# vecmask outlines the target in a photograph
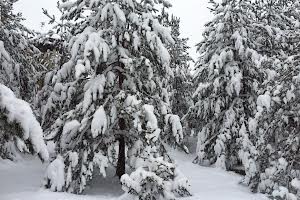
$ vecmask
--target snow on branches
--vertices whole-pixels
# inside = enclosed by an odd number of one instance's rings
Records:
[[[104,0],[93,1],[85,0],[74,1],[63,1],[58,7],[63,11],[62,20],[76,21],[70,29],[74,34],[67,42],[70,56],[68,61],[52,73],[48,86],[52,89],[43,108],[43,120],[46,131],[47,137],[57,142],[57,154],[60,154],[64,162],[64,170],[65,184],[57,188],[54,183],[54,189],[77,193],[81,193],[92,178],[94,168],[99,166],[101,175],[106,175],[106,168],[116,168],[116,173],[119,177],[126,176],[135,179],[135,185],[154,180],[153,188],[157,193],[148,193],[148,198],[160,198],[165,195],[169,196],[189,194],[172,161],[168,156],[164,146],[164,142],[171,142],[177,146],[182,145],[184,134],[183,129],[178,116],[171,114],[171,105],[170,98],[175,70],[170,66],[171,58],[167,46],[175,43],[171,33],[171,29],[161,24],[155,8],[160,5],[171,6],[165,1],[156,1],[116,0],[112,1]],[[140,173],[141,165],[133,159],[142,160],[152,166],[145,166],[142,177],[136,178]],[[140,150],[151,149],[148,155],[132,153],[137,151],[137,142]],[[75,152],[78,158],[75,166],[69,159]],[[125,181],[124,189],[131,192],[133,185]],[[126,175],[125,165],[131,167],[133,171],[131,175]],[[176,189],[163,186],[173,184],[177,185]],[[152,169],[153,161],[159,169]],[[51,189],[51,181],[49,177],[50,183],[45,185]],[[159,168],[159,164],[167,167]]]
[[[0,116],[2,127],[7,127],[4,123],[10,124],[12,130],[1,130],[2,134],[7,134],[6,131],[13,135],[8,135],[8,138],[12,138],[15,140],[17,148],[22,152],[25,151],[29,151],[25,141],[30,141],[30,145],[32,145],[33,152],[38,153],[42,160],[46,161],[50,158],[45,143],[43,139],[43,131],[39,123],[36,119],[28,103],[20,99],[16,98],[13,92],[8,88],[2,84],[0,84],[0,106],[1,114]],[[11,142],[10,140],[5,142]],[[16,128],[19,126],[21,128]]]

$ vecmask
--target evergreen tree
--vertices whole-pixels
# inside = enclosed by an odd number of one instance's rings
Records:
[[[188,52],[189,48],[187,44],[189,38],[182,38],[180,34],[180,19],[172,15],[168,23],[171,28],[171,32],[173,39],[174,37],[175,43],[168,47],[171,57],[171,67],[175,70],[174,74],[174,78],[172,83],[173,91],[171,95],[171,106],[172,112],[177,114],[182,120],[184,130],[185,134],[185,138],[188,139],[187,135],[191,133],[191,127],[188,121],[184,120],[187,112],[190,106],[193,105],[193,101],[191,97],[192,95],[192,76],[190,66],[193,62],[192,58],[190,57]],[[191,146],[186,139],[184,144],[191,148]],[[184,150],[188,152],[189,151],[186,147]],[[192,138],[193,141],[196,138]]]
[[[18,98],[21,98],[31,102],[32,100],[35,89],[34,83],[35,74],[41,66],[36,64],[34,61],[34,55],[40,52],[32,45],[28,42],[28,38],[24,35],[32,33],[19,23],[22,21],[21,14],[14,14],[12,11],[14,1],[2,0],[0,3],[0,145],[0,157],[14,160],[18,158],[18,152],[37,152],[43,161],[48,159],[48,153],[43,138],[43,132],[32,111],[28,103]],[[13,91],[6,87],[9,86]]]
[[[46,33],[42,34],[40,33],[33,39],[35,44],[40,50],[43,53],[38,57],[40,63],[47,69],[42,72],[39,78],[38,85],[39,89],[36,95],[34,103],[37,113],[40,118],[45,118],[44,114],[45,114],[47,107],[47,103],[49,96],[53,90],[55,83],[52,83],[51,81],[53,77],[64,63],[68,61],[70,58],[67,47],[67,42],[71,36],[70,30],[72,25],[71,23],[67,23],[63,20],[58,21],[48,13],[48,11],[44,9],[44,14],[50,18],[49,24],[53,24],[52,30]],[[54,122],[54,117],[52,117],[42,121],[42,125],[43,129],[48,130]],[[54,111],[59,114],[64,111],[58,109]]]
[[[169,16],[169,15],[163,8],[161,16],[161,20],[160,20],[163,25],[171,27],[171,34],[175,42],[166,46],[168,50],[171,58],[170,62],[170,66],[174,69],[174,77],[172,86],[174,90],[171,99],[172,109],[173,113],[177,114],[182,118],[186,113],[192,101],[191,96],[191,76],[189,67],[193,60],[189,55],[188,51],[189,47],[187,44],[189,38],[182,38],[180,34],[180,18],[173,15]]]
[[[17,98],[11,90],[2,84],[0,82],[0,149],[0,158],[5,159],[17,160],[20,157],[19,152],[34,153],[38,153],[39,156],[43,161],[48,160],[49,155],[45,144],[43,138],[43,132],[31,109],[29,104],[22,100]]]
[[[188,52],[189,48],[187,44],[188,38],[182,38],[180,34],[180,18],[176,17],[173,15],[170,16],[163,8],[161,14],[161,15],[159,20],[162,24],[171,28],[171,35],[174,40],[174,44],[169,44],[165,47],[168,49],[170,56],[170,65],[174,72],[174,77],[171,82],[169,87],[172,92],[170,98],[171,109],[173,113],[176,113],[182,119],[187,112],[188,108],[192,105],[191,90],[192,85],[191,82],[192,75],[191,75],[189,67],[193,61]],[[185,120],[183,128],[185,133],[191,132],[190,131],[189,123]],[[189,151],[183,145],[185,151]]]
[[[270,57],[266,63],[266,77],[264,82],[261,86],[265,93],[258,98],[260,104],[268,105],[266,109],[260,108],[252,122],[253,131],[259,134],[259,138],[257,138],[257,149],[260,153],[257,159],[257,162],[260,173],[260,177],[255,182],[260,192],[272,194],[273,198],[278,199],[299,199],[299,188],[296,184],[299,179],[299,160],[297,155],[299,150],[298,137],[299,124],[298,120],[299,116],[299,108],[297,100],[299,95],[299,82],[298,77],[300,72],[298,64],[299,62],[299,32],[297,27],[299,26],[299,1],[272,1],[267,3],[268,11],[260,18],[265,19],[266,26],[261,32],[269,36],[268,43],[272,45],[267,48]]]
[[[66,20],[74,21],[74,25],[71,29],[72,36],[68,42],[70,58],[52,77],[53,90],[48,99],[44,110],[43,121],[50,120],[56,121],[51,127],[47,137],[56,140],[58,157],[48,166],[45,184],[53,190],[81,193],[92,176],[94,167],[100,168],[100,174],[106,177],[106,167],[116,167],[116,176],[119,176],[124,190],[140,199],[174,199],[176,195],[189,195],[187,180],[180,174],[173,161],[168,155],[164,146],[164,140],[181,145],[183,138],[183,132],[179,117],[171,113],[170,96],[170,88],[174,75],[173,70],[170,66],[170,56],[165,45],[175,43],[169,29],[161,25],[155,13],[156,5],[160,4],[167,8],[171,5],[164,0],[156,1],[114,0],[115,1],[101,0],[96,1],[80,0],[75,2],[65,1],[59,7],[65,12],[62,18]],[[126,174],[126,165],[133,171],[130,175]],[[58,169],[57,176],[53,176],[53,169]]]
[[[286,60],[282,62],[278,62],[276,66],[277,68],[275,76],[267,84],[265,94],[258,97],[258,104],[266,105],[266,109],[259,107],[256,116],[251,123],[253,131],[259,134],[257,145],[257,149],[260,153],[257,159],[260,175],[259,179],[254,182],[258,187],[258,191],[265,193],[273,194],[275,198],[288,200],[289,199],[298,199],[297,192],[298,189],[293,186],[292,182],[300,179],[299,160],[298,156],[299,152],[299,138],[298,136],[299,124],[298,120],[299,116],[299,102],[296,101],[299,94],[299,76],[300,73],[298,63],[299,55],[291,56]]]
[[[0,3],[0,49],[2,49],[2,56],[0,58],[1,65],[0,70],[0,82],[6,85],[9,85],[12,90],[13,90],[17,97],[20,97],[25,100],[31,102],[36,90],[35,84],[36,80],[36,75],[39,71],[43,69],[43,66],[37,63],[35,59],[36,57],[40,53],[37,48],[30,43],[28,36],[32,35],[33,33],[21,24],[23,19],[20,13],[16,14],[13,13],[13,4],[17,1],[6,0],[2,0]],[[6,51],[8,54],[3,53]]]
[[[193,95],[195,103],[189,115],[189,120],[195,120],[194,124],[199,131],[196,162],[203,164],[214,164],[224,169],[231,170],[236,166],[242,164],[245,169],[246,175],[244,181],[245,184],[252,184],[251,179],[256,179],[258,175],[256,159],[258,153],[255,145],[256,135],[251,133],[249,129],[248,122],[255,114],[256,104],[256,100],[259,93],[259,86],[262,81],[263,76],[263,72],[260,68],[263,56],[257,51],[255,38],[256,39],[258,35],[254,4],[250,1],[246,0],[223,0],[221,4],[211,0],[213,6],[212,11],[215,17],[212,21],[206,24],[206,29],[203,34],[204,40],[198,44],[198,50],[200,57],[197,63],[197,70],[195,76],[194,83],[197,88]]]

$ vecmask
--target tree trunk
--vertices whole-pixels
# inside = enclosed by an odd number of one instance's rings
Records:
[[[118,137],[119,145],[119,149],[118,160],[117,165],[116,174],[120,179],[121,177],[121,176],[125,174],[125,161],[126,163],[125,154],[125,138],[124,131],[126,131],[126,123],[125,119],[121,118],[119,120],[119,128],[121,132],[121,133]],[[119,74],[119,88],[122,89],[122,87],[125,77],[122,73],[121,71]],[[124,64],[119,62],[119,66],[123,69],[124,69]]]
[[[118,161],[117,165],[116,174],[120,179],[121,177],[121,176],[125,174],[125,142],[125,136],[122,134],[121,134],[118,139],[119,143],[119,148]],[[120,120],[119,118],[119,125],[121,130],[125,130],[125,120],[121,118]]]

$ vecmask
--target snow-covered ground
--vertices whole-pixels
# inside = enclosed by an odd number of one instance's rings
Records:
[[[207,167],[202,167],[191,162],[195,156],[176,152],[177,151],[172,151],[171,154],[176,160],[180,170],[187,176],[189,180],[191,185],[191,189],[193,196],[188,198],[184,198],[184,200],[267,200],[268,198],[261,194],[252,194],[248,188],[239,184],[242,177],[234,173],[224,171],[220,169],[213,168]]]
[[[45,170],[45,166],[40,163],[38,159],[26,158],[25,160],[17,163],[13,163],[5,160],[0,160],[0,200],[126,200],[130,200],[123,193],[116,179],[104,180],[100,178],[94,180],[91,187],[86,190],[84,195],[76,195],[65,193],[56,193],[41,188],[41,183]],[[182,200],[264,200],[268,199],[264,196],[259,194],[252,194],[247,188],[240,185],[237,183],[240,181],[241,177],[235,174],[222,171],[217,169],[202,167],[192,164],[191,161],[193,157],[192,155],[187,155],[173,151],[171,154],[175,157],[182,172],[189,178],[191,185],[191,190],[194,196],[187,198],[182,198]]]

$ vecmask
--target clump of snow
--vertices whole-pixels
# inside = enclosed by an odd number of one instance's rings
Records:
[[[147,140],[151,140],[155,142],[158,139],[161,132],[161,131],[158,127],[158,122],[156,117],[154,113],[154,107],[151,105],[147,105],[147,104],[143,106],[143,112],[145,116],[146,123],[146,127],[150,133],[146,133],[148,134],[146,136]]]
[[[124,13],[120,8],[118,4],[114,4],[114,8],[113,8],[115,13],[119,20],[123,22],[124,23],[126,23],[126,18]]]
[[[86,84],[84,88],[85,91],[83,103],[83,112],[85,112],[89,107],[92,102],[98,100],[96,99],[101,99],[103,98],[104,88],[106,83],[106,79],[104,75],[102,74],[101,74],[92,79],[88,82]]]
[[[257,98],[257,105],[258,111],[263,110],[261,109],[266,108],[268,112],[270,110],[271,102],[271,98],[269,94],[270,93],[265,93],[267,94],[261,95]]]
[[[116,75],[111,71],[109,71],[106,76],[107,82],[107,84],[109,87],[113,87],[115,83],[116,77]]]
[[[288,189],[285,187],[280,186],[279,188],[272,193],[272,195],[274,198],[278,198],[278,197],[282,199],[293,200],[297,200],[297,199],[296,195],[295,195],[291,193],[289,193]]]
[[[249,127],[249,130],[251,134],[254,134],[256,132],[257,126],[257,119],[250,118],[248,123]]]
[[[8,52],[5,50],[3,41],[0,40],[0,60],[2,56],[8,61],[10,61],[10,57]]]
[[[82,76],[80,75],[86,71],[86,70],[85,66],[80,62],[77,62],[77,65],[75,67],[75,78],[78,79],[80,78],[78,77]]]
[[[61,147],[64,149],[67,145],[72,139],[77,132],[80,127],[81,124],[76,120],[71,120],[73,121],[66,122],[63,128],[61,141],[60,142]]]
[[[286,94],[286,102],[292,101],[291,100],[296,98],[295,94],[294,93],[294,89],[292,86],[291,90],[288,90]]]
[[[124,106],[126,111],[128,112],[132,112],[132,111],[134,108],[135,107],[141,103],[143,101],[136,99],[138,98],[134,95],[128,95],[124,102]]]
[[[108,167],[108,163],[109,161],[107,157],[105,156],[100,152],[96,153],[95,154],[93,160],[93,161],[99,169],[100,170],[100,174],[104,175],[102,176],[105,177],[106,177],[106,168]]]
[[[134,50],[137,51],[138,51],[139,46],[141,45],[141,41],[140,37],[139,37],[137,32],[135,30],[133,33],[133,42]]]
[[[242,78],[242,73],[237,73],[233,75],[231,79],[231,95],[235,90],[237,96],[238,94],[239,96],[241,89],[241,81],[243,77]]]
[[[215,163],[215,167],[221,169],[226,170],[226,162],[225,162],[226,160],[225,155],[221,154],[223,155],[218,156],[217,161]],[[218,139],[218,146],[216,143],[215,147],[215,151],[216,151],[216,147],[219,147],[217,148],[221,149],[225,147],[221,145],[224,145],[224,143],[221,143]]]
[[[300,180],[296,178],[292,180],[291,185],[296,189],[299,191],[300,191]]]
[[[76,165],[78,164],[78,158],[79,160],[78,153],[74,152],[69,152],[69,160],[71,163],[71,165],[73,168],[77,166]]]
[[[108,56],[110,52],[110,49],[108,45],[102,37],[102,33],[101,31],[97,32],[91,28],[86,28],[86,29],[79,37],[79,42],[80,44],[81,40],[85,40],[86,36],[88,36],[88,40],[85,42],[84,49],[84,55],[85,59],[88,59],[88,56],[89,58],[91,51],[94,55],[94,57],[97,63],[99,63],[101,56],[103,60],[103,61],[107,61]],[[72,55],[77,55],[72,53]],[[76,44],[75,48],[77,46]]]
[[[101,21],[103,21],[107,19],[108,17],[109,10],[111,10],[112,6],[110,3],[108,3],[102,8],[101,17]]]
[[[300,82],[300,72],[298,75],[293,77],[293,81],[297,82],[296,83]]]
[[[143,108],[143,110],[145,114],[145,118],[147,122],[147,123],[146,127],[150,129],[150,130],[154,130],[158,128],[158,124],[157,119],[154,113],[154,107],[151,105],[144,105]]]
[[[49,154],[45,143],[43,139],[43,131],[39,123],[36,119],[28,103],[20,99],[16,98],[13,92],[7,87],[0,83],[0,109],[7,118],[8,123],[15,122],[19,124],[22,129],[22,135],[24,140],[29,140],[31,143],[35,152],[39,154],[43,160],[49,160]]]
[[[70,132],[79,128],[80,127],[80,123],[76,120],[71,120],[73,121],[66,122],[63,128],[62,136],[63,135],[70,134]]]
[[[63,187],[65,184],[65,174],[64,170],[65,166],[63,159],[64,158],[60,155],[58,155],[56,159],[49,164],[46,171],[45,178],[47,182],[48,183],[49,183],[51,187],[50,186],[51,191],[62,191]]]
[[[59,9],[67,9],[73,6],[76,2],[77,1],[69,1],[61,3],[60,2]]]
[[[274,80],[275,77],[278,76],[277,72],[274,70],[266,69],[265,71],[268,77],[268,81],[270,81]]]
[[[206,89],[210,86],[210,83],[200,83],[198,87],[195,92],[194,91],[193,98],[194,98],[201,92]]]
[[[238,31],[234,31],[236,32],[232,35],[232,39],[236,40],[235,41],[235,48],[239,53],[240,56],[243,56],[245,49],[243,43],[243,39],[239,32]]]
[[[165,117],[165,122],[166,124],[170,124],[172,131],[173,135],[176,139],[177,144],[178,143],[183,140],[183,129],[181,124],[180,117],[178,115],[168,114]]]
[[[172,188],[164,180],[164,179],[160,177],[154,172],[145,170],[145,168],[141,167],[137,169],[130,175],[126,174],[121,177],[122,189],[130,194],[134,194],[136,195],[140,198],[138,199],[148,198],[153,195],[154,196],[158,198],[156,199],[164,199],[168,200],[175,199],[175,197],[169,190]],[[162,193],[163,190],[163,195]]]
[[[104,134],[107,129],[108,123],[107,116],[103,107],[104,106],[100,106],[94,114],[93,119],[91,125],[91,130],[93,138],[95,138],[100,134]]]
[[[125,3],[133,9],[135,8],[133,1],[134,0],[123,0],[123,3]]]
[[[282,157],[278,159],[279,166],[277,167],[283,170],[287,170],[286,169],[288,165],[288,163],[286,159]]]

